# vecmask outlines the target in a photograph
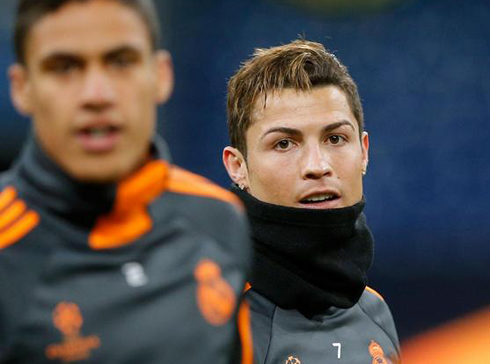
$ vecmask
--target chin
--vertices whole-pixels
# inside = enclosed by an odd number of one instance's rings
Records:
[[[131,173],[134,170],[128,166],[115,165],[114,163],[91,163],[89,164],[79,164],[74,168],[65,169],[71,177],[79,182],[101,184],[118,182]]]
[[[111,171],[102,173],[101,174],[99,170],[97,173],[92,173],[84,171],[83,172],[75,173],[71,174],[71,177],[80,182],[87,183],[104,184],[117,182],[124,178],[125,174],[123,173],[119,173]]]
[[[128,156],[124,156],[125,158],[110,156],[107,158],[100,156],[83,160],[78,160],[77,163],[71,163],[64,168],[67,173],[74,179],[81,182],[86,183],[106,184],[107,183],[117,183],[128,176],[140,167],[143,163],[140,158],[129,158]]]

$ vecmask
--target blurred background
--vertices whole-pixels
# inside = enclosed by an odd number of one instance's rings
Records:
[[[366,125],[371,141],[369,170],[365,180],[366,214],[376,240],[376,254],[369,284],[384,296],[392,309],[402,341],[490,306],[490,222],[488,208],[490,201],[490,0],[480,0],[158,0],[163,26],[164,45],[172,52],[175,65],[176,87],[171,101],[161,109],[159,129],[170,145],[175,163],[203,175],[226,187],[230,183],[221,162],[221,150],[228,142],[225,111],[226,81],[256,47],[268,47],[288,42],[300,36],[323,43],[346,65],[357,82],[364,105]],[[18,153],[30,123],[14,111],[9,100],[6,69],[13,60],[10,29],[15,5],[14,0],[2,0],[0,6],[0,169],[6,169]]]

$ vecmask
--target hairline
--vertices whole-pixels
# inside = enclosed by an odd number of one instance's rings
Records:
[[[35,20],[29,24],[24,24],[25,33],[22,39],[22,43],[17,45],[17,35],[20,27],[18,21],[18,14],[16,14],[16,19],[14,29],[14,40],[13,40],[15,51],[14,50],[15,62],[23,66],[27,66],[27,50],[29,41],[32,35],[32,32],[35,26],[47,16],[55,13],[62,9],[71,3],[78,3],[82,4],[94,1],[109,1],[116,2],[130,9],[135,12],[142,22],[146,31],[151,51],[154,52],[158,51],[160,40],[160,26],[157,15],[155,15],[156,21],[152,22],[151,18],[147,18],[144,14],[144,11],[139,11],[136,7],[129,4],[123,0],[66,0],[64,3],[54,10],[47,10],[40,16],[35,17]],[[152,5],[154,5],[152,0]]]

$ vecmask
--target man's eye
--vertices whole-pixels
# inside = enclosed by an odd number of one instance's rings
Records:
[[[127,67],[135,63],[137,58],[131,55],[126,55],[120,54],[122,55],[115,56],[111,58],[109,63],[114,67],[123,68]]]
[[[57,62],[54,62],[47,67],[48,71],[58,74],[62,75],[67,74],[76,70],[80,68],[80,66],[77,62],[69,61],[61,61]]]
[[[345,138],[343,136],[339,135],[332,135],[328,137],[328,141],[332,144],[341,144],[339,143],[345,142]]]
[[[291,146],[291,141],[284,139],[285,140],[280,140],[280,141],[276,143],[276,149],[281,150],[285,150],[290,148]]]

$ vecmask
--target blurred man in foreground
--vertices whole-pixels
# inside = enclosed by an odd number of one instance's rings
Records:
[[[17,110],[33,119],[33,134],[13,168],[0,178],[0,363],[47,363],[70,362],[108,363],[251,363],[246,307],[239,309],[249,258],[245,224],[234,195],[199,177],[170,164],[164,142],[155,135],[156,106],[169,98],[173,84],[173,73],[169,53],[158,49],[158,24],[152,0],[20,0],[14,33],[17,62],[9,70],[12,98]]]
[[[228,121],[231,143],[223,152],[223,160],[229,175],[235,184],[234,191],[245,204],[251,225],[255,251],[255,261],[247,297],[251,304],[255,356],[258,364],[271,363],[297,364],[302,363],[394,363],[399,361],[399,344],[391,313],[381,296],[367,286],[367,271],[373,259],[373,239],[364,217],[363,178],[367,170],[369,139],[364,129],[362,108],[356,85],[343,65],[320,44],[303,40],[298,40],[283,46],[257,50],[252,58],[244,63],[228,83]]]

